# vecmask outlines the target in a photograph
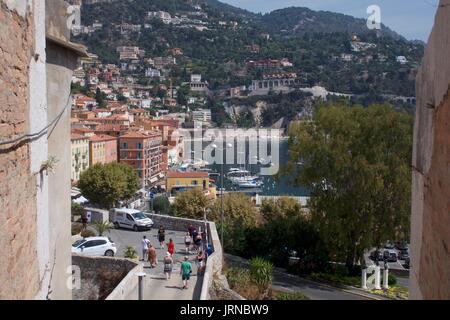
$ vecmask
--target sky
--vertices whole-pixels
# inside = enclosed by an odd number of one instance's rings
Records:
[[[434,22],[434,18],[439,0],[219,0],[221,1],[254,12],[266,13],[278,9],[295,6],[298,7],[307,7],[314,10],[322,10],[336,12],[350,15],[361,18],[368,18],[367,9],[370,5],[378,5],[381,10],[381,22],[393,30],[410,40],[421,40],[427,42],[430,33]]]

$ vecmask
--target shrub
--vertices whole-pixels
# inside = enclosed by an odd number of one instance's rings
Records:
[[[282,292],[278,292],[277,294],[276,292],[273,298],[275,300],[310,300],[310,298],[302,293],[300,292],[288,293]]]
[[[388,282],[389,286],[393,286],[397,285],[397,278],[391,273],[389,273],[388,276]]]
[[[270,286],[272,281],[273,265],[270,261],[264,259],[259,257],[255,257],[250,260],[250,275],[251,279],[258,287],[262,295],[265,295]]]
[[[99,235],[100,236],[104,236],[102,235],[106,232],[109,232],[111,228],[111,226],[110,222],[106,221],[98,221],[94,223],[94,227],[98,233]]]
[[[84,230],[83,230],[80,235],[84,238],[93,237],[97,236],[96,232],[92,230],[88,229]]]
[[[81,230],[82,232],[83,226],[81,223],[72,223],[71,230],[71,234],[74,235],[80,234]]]
[[[249,270],[244,269],[240,268],[226,268],[225,271],[230,288],[245,298],[251,300],[256,300],[260,298],[259,288],[253,283],[251,279]]]
[[[137,252],[134,247],[130,246],[127,246],[124,252],[124,257],[128,259],[137,259],[138,257]]]
[[[250,276],[249,271],[244,269],[238,268],[227,268],[226,271],[228,283],[229,283],[230,287],[234,289],[240,286],[247,286],[250,282]]]

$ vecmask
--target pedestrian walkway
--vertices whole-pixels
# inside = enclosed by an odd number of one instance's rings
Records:
[[[171,237],[175,243],[174,267],[171,279],[167,281],[164,272],[163,259],[167,253],[167,248],[161,249],[157,240],[156,235],[150,239],[152,244],[157,247],[158,265],[154,268],[150,268],[148,262],[144,262],[144,270],[147,275],[145,279],[144,300],[198,300],[200,299],[203,276],[197,276],[196,254],[189,255],[190,260],[193,272],[189,284],[189,289],[182,289],[183,285],[180,273],[180,266],[185,256],[184,232],[174,232],[166,230],[166,241],[168,242]]]

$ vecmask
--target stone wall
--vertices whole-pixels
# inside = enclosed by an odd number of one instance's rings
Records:
[[[142,268],[139,264],[127,259],[112,258],[106,257],[88,257],[74,254],[72,257],[72,264],[79,269],[81,278],[81,284],[79,288],[74,287],[73,292],[73,300],[101,300],[108,299],[112,300],[123,299],[128,296],[134,290],[137,292],[138,277],[133,273],[142,272]]]
[[[423,62],[418,74],[416,86],[417,96],[417,104],[414,135],[412,204],[410,292],[410,299],[450,299],[450,172],[449,168],[450,160],[450,127],[448,122],[450,118],[450,0],[441,0],[436,16],[432,33],[429,39]]]
[[[195,228],[204,230],[206,224],[202,221],[191,219],[181,218],[163,215],[154,214],[150,214],[150,217],[154,223],[154,227],[157,228],[162,225],[166,230],[181,231],[188,232],[188,227],[192,224]]]
[[[39,271],[37,258],[36,237],[36,179],[30,169],[30,147],[28,143],[0,145],[0,299],[33,299],[39,288]],[[6,1],[0,0],[0,138],[0,142],[28,133],[29,127],[30,90],[29,71],[29,63],[33,59],[35,45],[34,22],[34,15],[26,5],[27,1]]]

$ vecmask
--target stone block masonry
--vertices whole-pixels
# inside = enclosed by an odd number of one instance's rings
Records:
[[[37,252],[36,243],[36,179],[30,171],[30,149],[28,144],[15,145],[0,145],[0,299],[33,299],[39,288],[39,270],[36,256]],[[33,57],[35,40],[33,13],[17,8],[19,13],[7,5],[4,1],[0,1],[0,141],[4,141],[28,133],[29,125],[28,119],[29,109],[29,64]],[[25,271],[22,266],[27,266]]]

